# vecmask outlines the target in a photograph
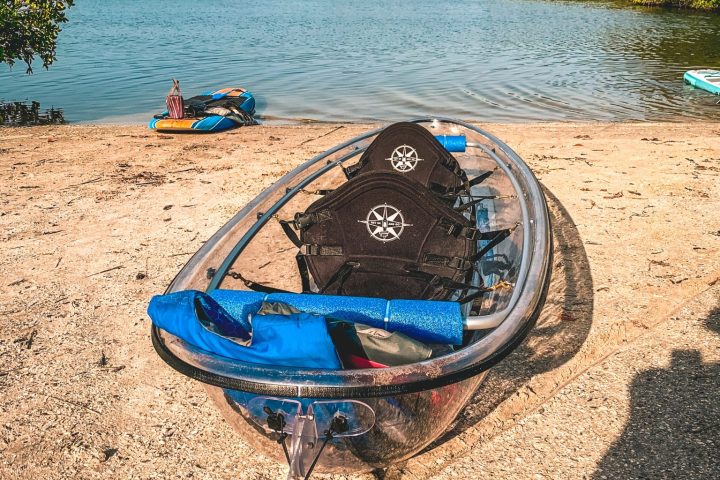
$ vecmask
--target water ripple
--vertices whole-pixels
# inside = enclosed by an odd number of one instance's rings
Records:
[[[314,0],[303,2],[301,10],[293,0],[248,0],[240,7],[233,0],[214,0],[212,12],[200,14],[196,0],[157,0],[153,2],[84,0],[70,10],[70,20],[60,38],[57,64],[28,78],[21,66],[0,72],[0,100],[22,100],[28,98],[64,108],[67,118],[74,121],[145,121],[151,112],[161,110],[172,77],[180,78],[186,95],[216,87],[242,84],[257,94],[259,115],[270,120],[309,119],[332,121],[398,120],[419,115],[434,114],[484,121],[511,122],[557,120],[673,120],[679,118],[716,118],[715,97],[683,85],[682,74],[686,69],[720,65],[720,16],[659,10],[619,9],[611,2],[544,2],[528,0],[505,0],[491,2],[436,0],[352,1]]]

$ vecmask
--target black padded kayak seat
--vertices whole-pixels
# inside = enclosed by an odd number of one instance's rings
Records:
[[[462,190],[467,181],[466,175],[456,160],[437,140],[428,130],[417,124],[408,122],[400,122],[389,126],[380,133],[365,151],[358,163],[347,168],[348,179],[370,171],[390,171],[415,180],[435,193],[443,195],[456,193]]]
[[[321,293],[399,299],[448,299],[455,292],[473,288],[465,283],[470,279],[473,268],[472,259],[476,249],[478,233],[473,222],[454,210],[417,181],[396,172],[381,171],[361,174],[312,204],[305,212],[296,214],[293,225],[300,235],[296,238],[300,251],[298,258],[301,272],[306,268]]]

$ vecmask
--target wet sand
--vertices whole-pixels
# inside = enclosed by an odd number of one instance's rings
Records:
[[[314,124],[298,126],[253,127],[217,135],[158,135],[138,126],[71,126],[0,129],[1,240],[0,252],[0,478],[284,478],[285,467],[254,453],[220,418],[200,385],[169,369],[152,350],[145,308],[150,295],[162,292],[177,271],[211,234],[257,193],[309,157],[371,126]],[[720,475],[717,457],[720,344],[720,180],[720,124],[579,124],[483,125],[523,156],[545,186],[554,224],[556,254],[551,292],[539,324],[522,347],[491,372],[452,430],[422,454],[381,474],[386,478],[630,478],[643,474],[708,478]],[[375,478],[369,474],[338,478]]]

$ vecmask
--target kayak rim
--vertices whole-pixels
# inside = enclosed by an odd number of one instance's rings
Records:
[[[492,146],[486,153],[494,158],[498,165],[511,180],[523,206],[522,228],[524,232],[521,267],[525,273],[516,285],[513,300],[503,321],[483,337],[451,354],[417,363],[381,369],[341,370],[324,370],[252,364],[229,359],[196,348],[153,326],[151,332],[153,345],[159,356],[171,367],[183,374],[204,383],[222,388],[278,397],[337,399],[384,397],[435,389],[476,376],[500,362],[521,343],[535,324],[544,304],[550,282],[552,259],[552,237],[547,206],[540,184],[524,161],[502,141],[482,129],[461,121],[437,117],[426,117],[412,120],[419,123],[457,126],[479,134]],[[185,289],[184,281],[190,272],[194,274],[213,248],[238,222],[246,217],[269,196],[272,187],[263,192],[240,211],[198,250],[170,284],[166,293]],[[300,173],[329,156],[380,132],[381,127],[346,141],[312,158],[276,181],[279,186],[286,185]],[[248,230],[227,256],[213,276],[207,290],[215,290],[234,260],[262,226],[256,224]],[[289,188],[286,196],[292,194]]]

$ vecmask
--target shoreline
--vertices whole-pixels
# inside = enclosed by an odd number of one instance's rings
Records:
[[[469,124],[504,127],[519,126],[578,126],[641,125],[651,127],[663,125],[711,125],[720,124],[720,117],[715,119],[677,117],[674,119],[660,121],[656,120],[626,119],[614,121],[600,120],[590,120],[584,121],[574,120],[560,121],[556,120],[536,121],[498,122],[477,120],[455,119]],[[181,132],[158,132],[147,127],[147,122],[116,122],[99,120],[101,121],[69,121],[61,124],[13,126],[9,125],[0,125],[0,132],[11,129],[18,129],[58,127],[115,128],[121,127],[130,128],[142,127],[148,130],[162,135],[171,134],[197,136],[225,134],[235,133],[242,129],[252,128],[254,127],[240,127],[220,132],[190,132],[186,134]],[[373,126],[384,125],[396,122],[392,120],[360,121],[334,121],[307,119],[273,119],[269,120],[258,117],[260,123],[256,126],[275,128],[307,126],[321,126],[325,125],[338,126]],[[418,118],[431,118],[435,116],[429,115],[425,117],[414,117],[410,120]],[[717,110],[720,112],[720,105]]]
[[[185,262],[225,222],[266,187],[313,156],[378,124],[316,124],[247,127],[211,135],[158,134],[141,125],[60,125],[0,128],[0,230],[2,237],[0,263],[0,390],[0,478],[109,478],[190,476],[208,478],[284,478],[286,467],[258,455],[235,434],[210,403],[201,385],[180,375],[162,362],[151,347],[146,307],[151,295],[162,292]],[[714,405],[718,392],[701,383],[720,362],[720,340],[711,311],[720,309],[720,122],[648,123],[562,123],[480,124],[504,141],[526,161],[546,189],[555,235],[555,264],[547,302],[538,324],[520,348],[492,370],[452,430],[425,452],[392,469],[385,478],[448,480],[455,477],[532,478],[536,474],[574,479],[607,473],[616,449],[621,460],[634,430],[643,432],[654,424],[637,413],[643,379],[654,372],[671,372],[678,351],[696,351],[700,359],[679,364],[703,373],[682,386],[698,405]],[[711,422],[695,410],[682,411],[675,431],[684,432]],[[668,445],[661,456],[671,458],[679,445],[655,432],[652,445]],[[683,457],[690,463],[711,457],[712,442]],[[706,479],[720,475],[718,464],[697,476]],[[360,474],[329,478],[372,480],[372,475]],[[653,411],[663,422],[678,412]],[[648,464],[639,456],[638,469]]]

